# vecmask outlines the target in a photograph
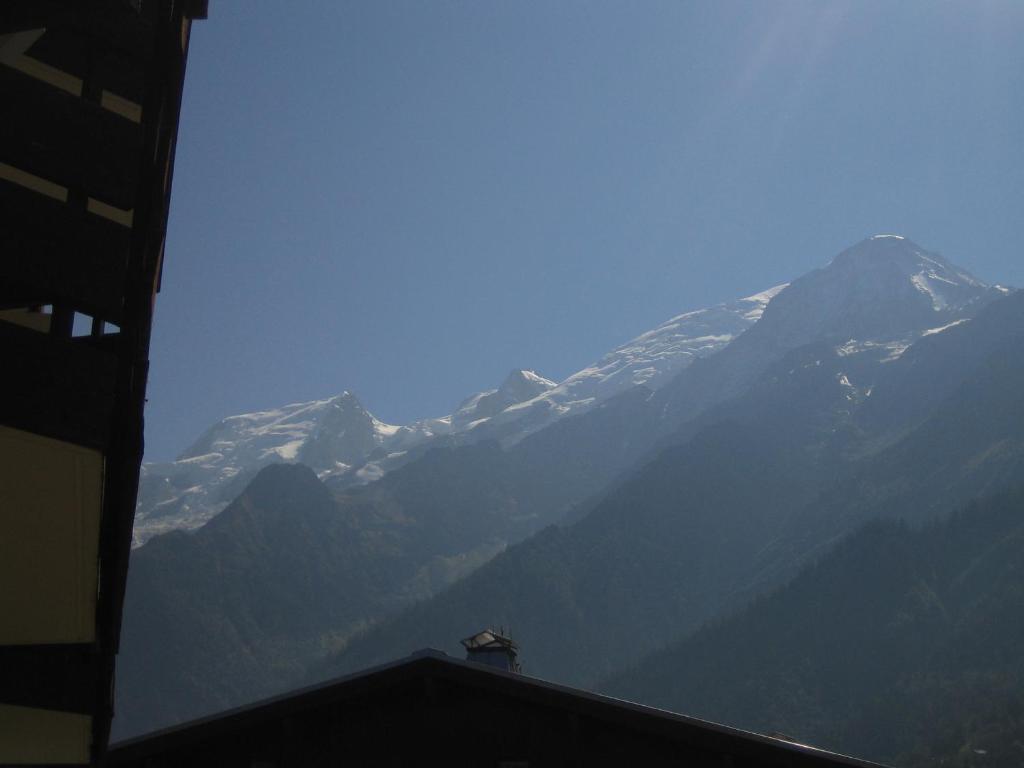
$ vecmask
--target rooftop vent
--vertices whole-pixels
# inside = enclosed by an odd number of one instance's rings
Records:
[[[466,660],[486,665],[510,672],[520,672],[521,668],[517,660],[518,646],[508,637],[501,633],[491,629],[487,629],[461,641],[467,652]]]

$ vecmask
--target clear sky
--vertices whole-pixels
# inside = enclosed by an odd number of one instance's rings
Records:
[[[525,366],[557,380],[676,313],[759,291],[823,264],[843,247],[876,232],[900,232],[993,282],[1024,286],[1024,4],[1018,0],[664,2],[441,0],[339,2],[212,0],[209,19],[194,24],[180,128],[163,285],[156,312],[147,416],[147,459],[170,459],[219,417],[352,390],[376,416],[393,423],[447,413],[464,395],[496,385],[511,368]]]

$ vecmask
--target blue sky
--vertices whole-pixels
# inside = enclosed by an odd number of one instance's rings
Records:
[[[147,459],[169,459],[222,416],[352,390],[379,418],[396,423],[446,413],[466,394],[496,385],[512,367],[527,367],[557,380],[675,313],[758,291],[821,265],[847,245],[876,232],[900,232],[994,282],[1024,286],[1024,45],[1024,4],[1014,0],[803,2],[551,2],[294,2],[213,0],[209,19],[194,25],[180,129],[162,293],[157,302],[147,409]]]

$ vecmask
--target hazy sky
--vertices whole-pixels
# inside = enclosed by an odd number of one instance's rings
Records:
[[[876,232],[900,232],[994,282],[1024,286],[1024,3],[1018,1],[742,2],[390,1],[338,2],[213,0],[209,19],[194,24],[178,145],[163,287],[157,303],[147,415],[147,459],[170,458],[222,416],[353,391],[376,416],[394,423],[447,413],[465,394],[496,385],[512,367],[529,367],[557,380],[680,311],[752,293],[821,265],[845,246]]]

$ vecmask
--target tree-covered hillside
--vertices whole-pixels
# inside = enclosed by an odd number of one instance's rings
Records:
[[[605,693],[755,731],[785,734],[797,740],[860,757],[907,766],[1019,766],[1024,760],[1024,489],[975,502],[945,521],[916,530],[901,522],[881,521],[868,524],[780,590],[741,611],[655,653],[599,686]]]
[[[766,369],[744,395],[710,409],[675,434],[678,441],[624,478],[570,525],[548,530],[512,548],[439,595],[366,632],[317,671],[323,677],[356,670],[430,645],[458,653],[457,639],[489,623],[513,627],[531,674],[585,686],[792,578],[799,568],[871,518],[936,519],[976,496],[1014,485],[1024,468],[1024,380],[1024,322],[1000,323],[998,336],[982,317],[975,321],[925,339],[925,348],[904,360],[881,363],[869,353],[850,355],[822,341],[792,351]],[[932,361],[945,357],[965,364],[947,367],[942,385],[931,384]],[[869,400],[879,409],[914,417],[879,420],[860,417]],[[915,408],[925,384],[932,404],[923,419]],[[1024,310],[1024,295],[1003,300],[1017,318]],[[948,352],[973,347],[984,351],[982,355],[952,357]]]

